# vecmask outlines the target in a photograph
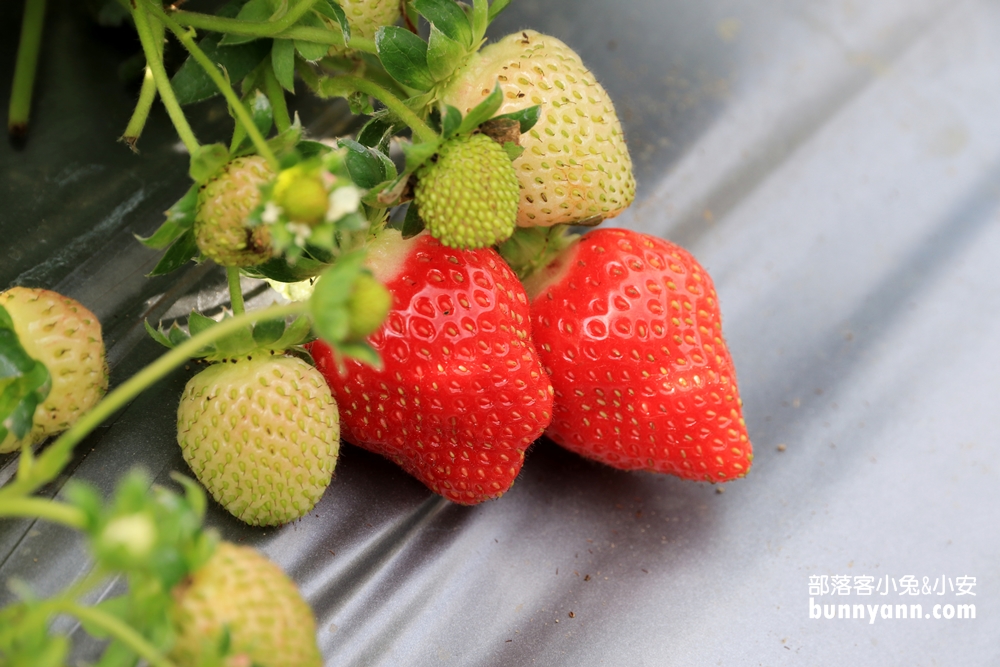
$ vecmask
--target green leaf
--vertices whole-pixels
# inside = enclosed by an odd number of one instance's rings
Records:
[[[343,9],[333,0],[320,0],[312,7],[315,11],[338,23],[341,29],[345,45],[349,44],[351,34],[351,30],[349,22]]]
[[[284,320],[267,320],[258,322],[253,330],[253,337],[254,341],[258,346],[265,347],[274,343],[280,339],[284,332],[286,327]]]
[[[462,134],[470,132],[474,130],[485,121],[491,119],[503,103],[503,94],[498,81],[492,92],[478,105],[469,112],[465,117],[457,132],[458,134]]]
[[[166,247],[194,225],[198,194],[201,184],[195,183],[189,189],[185,195],[166,211],[166,219],[154,233],[149,237],[144,238],[136,235],[137,240],[150,248],[161,249]]]
[[[376,147],[383,152],[387,152],[389,147],[389,142],[394,132],[396,124],[382,116],[375,116],[368,121],[358,133],[357,138],[358,143],[368,147]]]
[[[511,0],[493,0],[493,1],[489,8],[488,15],[488,19],[491,23],[499,13],[500,13],[510,4]]]
[[[472,46],[473,37],[472,28],[469,18],[457,3],[453,0],[416,0],[415,5],[419,13],[423,16],[434,26],[452,40],[467,48]]]
[[[273,125],[273,109],[269,99],[261,90],[256,90],[252,100],[248,100],[249,104],[249,110],[252,116],[254,124],[258,131],[265,137],[269,134]]]
[[[240,10],[236,18],[240,20],[252,22],[265,22],[272,18],[274,11],[269,0],[249,0]],[[219,44],[221,46],[227,46],[245,43],[259,38],[254,36],[230,34],[225,34]]]
[[[231,81],[240,81],[252,71],[267,55],[271,47],[269,40],[257,40],[244,44],[232,46],[219,46],[220,35],[213,34],[200,41],[199,45],[208,57],[223,68]],[[192,104],[212,97],[220,91],[199,64],[189,57],[170,81],[180,104]]]
[[[283,88],[294,93],[294,62],[295,46],[293,41],[288,39],[274,39],[271,51],[271,59],[273,70],[278,81]]]
[[[320,337],[332,344],[338,344],[347,337],[350,323],[350,314],[348,310],[348,300],[358,275],[364,269],[365,251],[357,250],[341,256],[336,263],[321,276],[309,300],[309,311],[313,321],[313,329]]]
[[[303,160],[318,156],[322,156],[330,152],[331,148],[327,145],[321,142],[308,140],[303,140],[296,145],[296,149]]]
[[[329,50],[329,45],[301,40],[295,40],[295,45],[296,49],[306,61],[313,62],[317,61],[326,56]],[[326,30],[327,26],[318,15],[312,12],[308,12],[298,21],[297,25],[308,27],[313,27]]]
[[[520,126],[520,132],[523,134],[529,131],[537,122],[540,118],[541,113],[541,109],[540,105],[535,105],[530,107],[506,114],[495,116],[489,120],[508,119],[519,122]]]
[[[186,229],[167,250],[163,256],[147,277],[153,277],[167,274],[179,268],[196,257],[200,252],[192,229]]]
[[[435,82],[428,68],[427,57],[428,44],[406,29],[395,26],[383,26],[377,30],[375,39],[377,52],[384,68],[394,79],[405,86],[422,91],[429,91]]]
[[[190,161],[189,174],[196,183],[203,184],[209,181],[229,160],[229,152],[226,146],[220,143],[199,146],[191,156]]]
[[[348,150],[345,160],[352,181],[360,187],[365,189],[369,189],[391,177],[387,172],[385,163],[377,157],[378,151],[367,147],[355,141],[348,139],[344,139],[337,143]]]
[[[414,237],[424,230],[425,224],[419,214],[418,208],[415,202],[410,202],[405,215],[402,225],[401,232],[403,239],[408,239]]]
[[[428,69],[435,81],[441,81],[452,75],[461,65],[465,61],[467,54],[466,48],[432,24],[431,26],[426,57]]]
[[[18,440],[23,439],[32,429],[35,410],[46,398],[51,388],[51,379],[47,369],[41,362],[33,361],[31,367],[17,378],[4,380],[0,394],[0,419],[3,423],[0,427],[0,442],[10,433]],[[9,346],[9,339],[6,345],[0,342],[1,346]]]
[[[284,283],[294,283],[318,276],[329,264],[307,256],[302,256],[293,265],[281,257],[271,259],[264,263],[253,267],[247,267],[243,269],[243,273],[249,276],[261,279],[268,279]]]
[[[459,109],[450,105],[446,105],[444,114],[441,120],[442,132],[443,138],[450,138],[456,134],[462,122],[462,115]]]

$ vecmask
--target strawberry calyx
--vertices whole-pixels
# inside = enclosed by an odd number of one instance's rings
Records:
[[[312,338],[310,317],[301,316],[288,323],[283,320],[264,320],[244,327],[201,349],[193,356],[211,362],[219,362],[267,354],[275,354],[288,352],[303,353],[302,346]],[[148,321],[144,322],[147,333],[160,344],[171,349],[179,346],[200,333],[220,323],[196,311],[192,311],[189,317],[186,331],[176,321],[168,328],[160,327],[154,328]],[[226,310],[220,320],[230,319],[234,315]]]
[[[511,237],[498,247],[498,252],[510,266],[525,286],[526,291],[530,299],[538,290],[534,285],[540,278],[543,272],[556,257],[580,238],[580,234],[570,232],[570,225],[555,225],[551,227],[518,227]]]

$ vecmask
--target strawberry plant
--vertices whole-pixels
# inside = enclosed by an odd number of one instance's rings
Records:
[[[238,0],[208,14],[148,0],[107,0],[96,11],[133,26],[146,64],[138,101],[121,139],[136,151],[153,102],[159,99],[188,155],[191,184],[152,235],[137,240],[160,255],[151,275],[164,277],[193,262],[215,262],[226,275],[230,308],[215,319],[194,310],[183,324],[146,323],[147,334],[168,349],[157,361],[109,391],[100,321],[82,305],[50,291],[15,287],[0,295],[0,451],[19,451],[18,475],[0,489],[0,517],[36,517],[86,533],[96,573],[50,599],[17,584],[18,602],[0,611],[0,664],[57,665],[71,652],[67,640],[49,631],[54,615],[75,615],[89,633],[107,640],[102,665],[320,665],[311,612],[289,579],[257,553],[221,541],[202,524],[208,496],[240,520],[255,526],[277,526],[298,520],[313,509],[334,477],[342,440],[388,457],[443,498],[466,506],[497,499],[512,488],[531,445],[544,433],[563,447],[614,466],[719,482],[746,475],[752,456],[711,280],[689,254],[665,241],[618,230],[567,235],[567,225],[596,225],[629,207],[636,193],[630,155],[612,101],[575,52],[560,40],[527,29],[486,45],[486,28],[510,0],[341,0]],[[84,485],[71,486],[58,501],[39,498],[36,492],[59,476],[82,439],[146,388],[191,358],[207,364],[177,398],[177,443],[195,481],[177,476],[184,493],[155,488],[137,471],[107,501]],[[44,10],[44,0],[27,0],[8,127],[24,140]],[[310,138],[286,101],[295,92],[346,100],[352,113],[365,118],[351,137]],[[187,120],[186,105],[219,96],[234,123],[228,140],[202,144]],[[266,308],[247,310],[240,277],[265,280],[286,299]],[[126,594],[93,606],[81,602],[86,593],[113,575],[128,581]],[[169,54],[180,51],[184,62],[168,72]]]

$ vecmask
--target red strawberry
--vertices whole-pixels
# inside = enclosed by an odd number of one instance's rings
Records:
[[[583,235],[525,283],[530,296],[533,337],[555,391],[552,423],[545,433],[557,443],[584,456],[621,469],[642,469],[713,482],[725,481],[746,475],[753,457],[743,417],[732,360],[722,337],[719,307],[711,278],[688,252],[664,240],[622,229],[601,229]]]
[[[446,248],[426,233],[404,241],[396,230],[387,230],[368,249],[371,268],[393,295],[394,304],[383,326],[367,340],[381,355],[384,366],[381,370],[349,359],[342,360],[343,374],[330,347],[321,341],[311,344],[312,355],[331,387],[340,410],[343,439],[390,458],[437,493],[459,504],[474,504],[500,496],[509,489],[520,470],[527,447],[542,434],[551,419],[552,389],[529,336],[527,299],[521,284],[497,253],[491,249],[461,250]]]

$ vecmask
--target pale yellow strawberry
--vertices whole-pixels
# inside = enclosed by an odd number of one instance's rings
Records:
[[[400,0],[342,0],[338,3],[344,11],[351,29],[351,36],[364,38],[370,40],[375,38],[375,34],[379,27],[393,25],[401,18]],[[341,47],[333,46],[330,50],[330,54],[343,54],[348,50]]]
[[[177,638],[169,656],[180,667],[193,667],[212,663],[210,657],[217,654],[225,631],[229,634],[229,655],[222,664],[226,667],[321,667],[322,661],[316,639],[315,620],[311,610],[290,578],[275,564],[251,548],[222,541],[207,562],[173,589],[174,605],[170,613]]]
[[[329,388],[319,371],[296,357],[261,355],[232,362],[217,362],[190,379],[182,395],[178,410],[178,441],[187,464],[217,502],[242,521],[252,525],[281,525],[301,517],[313,508],[331,481],[339,449],[339,415]]]
[[[440,91],[440,100],[466,113],[491,93],[499,80],[505,99],[497,114],[505,114],[536,105],[541,105],[541,116],[537,124],[520,138],[524,153],[513,163],[522,189],[517,224],[521,226],[549,226],[560,223],[594,222],[616,216],[631,204],[636,190],[631,160],[619,120],[609,96],[573,50],[560,40],[527,29],[482,48]]]
[[[259,156],[248,156],[234,159],[226,165],[220,173],[203,186],[199,192],[194,229],[197,245],[203,254],[223,266],[252,266],[262,263],[271,257],[270,235],[266,226],[249,227],[247,217],[261,201],[260,186],[274,178],[275,174],[265,159]]]
[[[108,374],[101,325],[97,317],[77,301],[49,290],[21,287],[14,287],[0,294],[0,303],[10,315],[21,344],[29,356],[45,365],[51,377],[51,389],[45,401],[35,409],[33,428],[23,441],[9,433],[0,445],[0,453],[14,451],[26,442],[33,445],[70,427],[103,397],[108,387]]]

